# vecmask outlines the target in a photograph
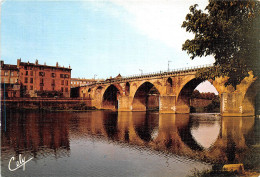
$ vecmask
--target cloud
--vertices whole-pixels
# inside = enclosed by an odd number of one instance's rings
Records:
[[[208,2],[207,0],[194,1],[194,0],[148,0],[139,1],[129,0],[125,1],[121,0],[108,0],[118,6],[122,7],[130,14],[131,18],[123,19],[128,23],[132,25],[138,32],[151,38],[162,42],[168,46],[177,50],[181,50],[182,45],[187,38],[191,38],[193,34],[186,33],[185,29],[181,28],[182,23],[185,19],[186,14],[189,12],[189,7],[194,4],[199,4],[199,8],[204,9]]]

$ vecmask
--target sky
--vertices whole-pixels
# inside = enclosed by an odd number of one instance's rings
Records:
[[[181,26],[191,5],[197,3],[200,9],[204,9],[209,2],[205,0],[99,0],[77,1],[55,0],[6,0],[1,3],[1,60],[9,64],[16,64],[18,57],[24,61],[34,62],[37,58],[40,64],[55,65],[59,61],[59,65],[72,68],[72,77],[89,78],[97,78],[104,79],[117,76],[119,73],[123,76],[167,70],[169,65],[169,69],[188,67],[214,63],[214,58],[210,56],[191,60],[187,53],[181,49],[186,39],[190,39],[194,36],[188,33]],[[211,84],[206,82],[205,88]]]

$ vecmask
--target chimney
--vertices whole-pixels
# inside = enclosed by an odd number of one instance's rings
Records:
[[[59,67],[58,62],[56,62],[56,67]]]
[[[36,65],[38,65],[38,59],[36,59],[35,64]]]
[[[69,70],[71,68],[69,64]]]
[[[4,61],[2,60],[0,61],[1,63],[1,67],[2,69],[4,65]]]
[[[17,60],[17,68],[19,68],[20,67],[21,59],[22,58],[18,59]]]
[[[44,65],[46,65],[46,62],[44,62]]]

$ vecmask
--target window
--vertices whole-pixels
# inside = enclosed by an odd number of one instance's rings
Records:
[[[25,77],[25,81],[23,82],[28,83],[28,79],[29,78]]]
[[[61,87],[61,92],[63,92],[63,87]]]
[[[66,92],[68,92],[68,88],[66,86],[65,91]]]
[[[61,80],[61,85],[64,85],[64,80]]]
[[[12,72],[11,70],[11,76],[15,75],[14,74],[13,70]]]
[[[4,75],[7,76],[8,76],[8,71],[5,71]]]
[[[43,72],[39,72],[39,76],[45,76],[45,73]]]
[[[33,86],[30,86],[30,90],[33,90]]]
[[[30,83],[33,83],[33,78],[30,78]]]
[[[50,75],[54,78],[56,76],[55,73],[53,73]]]
[[[26,71],[25,75],[27,76],[28,75],[28,71]]]
[[[64,78],[64,74],[60,74],[60,78]]]
[[[42,77],[40,80],[40,84],[44,84],[44,79]]]
[[[68,86],[68,80],[66,80],[66,86]]]
[[[33,76],[33,71],[30,71],[30,76]]]
[[[41,85],[40,90],[41,91],[43,91],[43,87]]]
[[[55,80],[53,78],[52,82],[52,86],[56,85],[55,84]]]

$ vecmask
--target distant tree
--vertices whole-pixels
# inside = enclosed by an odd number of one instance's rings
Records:
[[[194,90],[191,96],[191,98],[200,98],[200,92],[198,90]]]
[[[205,13],[197,9],[197,4],[190,7],[190,13],[186,14],[186,19],[181,26],[186,29],[187,32],[191,32],[195,34],[194,38],[191,40],[186,40],[181,48],[191,55],[191,59],[204,56],[213,55],[215,59],[214,65],[218,67],[209,69],[205,69],[198,73],[198,77],[205,79],[213,79],[220,76],[228,76],[229,78],[226,85],[233,85],[235,88],[248,74],[248,72],[252,70],[255,76],[259,76],[260,40],[260,33],[259,29],[260,25],[260,2],[251,0],[231,0],[227,1],[213,0],[209,0],[209,4],[207,5]]]

